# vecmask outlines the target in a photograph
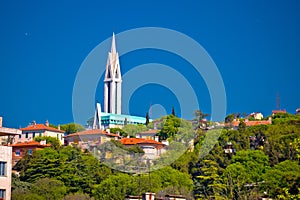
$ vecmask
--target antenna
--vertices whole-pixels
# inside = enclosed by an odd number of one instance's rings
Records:
[[[277,92],[276,101],[276,108],[277,110],[281,110],[280,103],[280,96],[279,92]]]

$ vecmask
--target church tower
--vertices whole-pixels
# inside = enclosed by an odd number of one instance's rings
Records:
[[[116,50],[115,36],[113,32],[111,50],[108,54],[108,57],[106,67],[106,71],[104,81],[104,112],[115,114],[121,114],[121,89],[122,83],[118,52]]]

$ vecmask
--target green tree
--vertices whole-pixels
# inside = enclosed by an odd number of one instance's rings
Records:
[[[146,114],[146,122],[145,123],[147,127],[150,122],[150,119],[148,111]]]
[[[32,185],[32,189],[31,192],[38,195],[42,197],[46,200],[54,200],[61,199],[65,196],[66,192],[66,188],[62,182],[55,179],[43,178],[44,179],[39,179]]]
[[[147,130],[147,127],[146,126],[141,124],[136,125],[130,124],[125,125],[122,129],[125,132],[130,136],[133,137],[135,137],[137,133],[139,133]]]
[[[172,113],[170,113],[174,116],[176,116],[175,109],[173,105],[172,108]]]
[[[74,193],[76,194],[71,193],[67,195],[66,195],[63,200],[92,200],[92,199],[88,194],[80,193]]]
[[[267,155],[265,155],[263,151],[259,150],[241,150],[234,156],[232,158],[231,164],[227,166],[227,167],[224,171],[223,176],[224,184],[227,185],[227,192],[230,198],[235,198],[243,196],[244,191],[248,190],[247,186],[256,185],[263,181],[263,175],[269,168],[269,159]]]
[[[110,132],[115,134],[119,133],[121,135],[119,136],[127,137],[128,134],[122,129],[120,128],[110,128]]]
[[[86,130],[85,129],[82,125],[74,123],[74,122],[71,123],[60,125],[62,131],[63,129],[67,135],[78,132],[82,131]]]
[[[287,194],[296,195],[300,193],[299,189],[300,187],[300,167],[298,163],[299,162],[287,160],[285,161],[280,163],[276,165],[266,173],[265,173],[263,177],[265,181],[262,187],[267,193],[271,195],[271,197],[275,198],[279,195],[281,195],[286,196]]]
[[[196,178],[200,179],[200,182],[203,186],[203,193],[199,196],[202,197],[207,198],[220,199],[226,195],[224,195],[224,191],[226,188],[226,184],[222,183],[220,175],[222,170],[217,163],[217,162],[210,160],[202,160],[203,166],[201,167],[202,175],[200,175]]]
[[[43,141],[41,140],[46,140],[47,145],[48,144],[51,144],[51,147],[55,149],[59,149],[61,146],[62,145],[58,139],[54,137],[46,136],[37,136],[39,137],[35,137],[34,140],[38,142]]]
[[[119,173],[119,174],[110,176],[99,184],[100,185],[95,185],[94,189],[93,190],[93,195],[96,199],[107,200],[112,200],[110,199],[119,200],[123,200],[126,195],[135,194],[137,193],[137,190],[138,186],[136,182],[134,182],[133,178],[127,174]]]
[[[240,119],[240,122],[238,126],[238,131],[242,133],[244,133],[246,129],[246,124],[244,119]]]

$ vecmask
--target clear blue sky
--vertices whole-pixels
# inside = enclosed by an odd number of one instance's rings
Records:
[[[296,0],[250,1],[202,1],[198,0],[190,1],[145,1],[42,1],[25,0],[20,1],[0,1],[0,59],[1,63],[0,72],[0,115],[4,117],[4,125],[10,127],[26,126],[32,120],[42,123],[47,119],[54,124],[60,124],[72,122],[72,90],[77,71],[87,54],[102,41],[111,36],[113,32],[117,33],[133,28],[153,26],[169,28],[183,33],[193,38],[203,46],[213,59],[218,67],[226,87],[227,101],[227,113],[259,111],[266,115],[270,114],[271,110],[276,108],[276,93],[280,92],[281,102],[281,108],[286,108],[288,112],[294,113],[296,108],[300,107],[299,83],[300,61],[300,2]],[[173,104],[178,111],[178,103],[167,89],[154,85],[150,85],[139,89],[132,98],[135,106],[131,112],[138,115],[144,115],[150,104],[160,103],[168,107],[170,112]],[[168,64],[180,71],[182,61],[178,58],[165,52],[153,51],[143,51],[129,54],[121,57],[122,74],[138,64],[153,62]],[[210,101],[206,86],[201,78],[190,71],[183,74],[189,78],[192,85],[196,88],[201,107],[204,112],[210,113]],[[96,99],[102,103],[102,86],[99,82]]]

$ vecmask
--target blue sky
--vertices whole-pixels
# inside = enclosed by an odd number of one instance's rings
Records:
[[[63,124],[73,121],[72,112],[72,91],[76,74],[82,63],[91,50],[104,40],[111,36],[112,32],[119,33],[126,30],[142,27],[162,27],[172,29],[183,33],[191,37],[204,47],[216,64],[222,76],[225,86],[227,98],[227,113],[259,111],[266,115],[270,114],[271,110],[276,108],[276,94],[280,92],[281,102],[281,107],[292,113],[300,106],[299,86],[298,81],[300,69],[300,1],[197,1],[73,1],[0,1],[0,59],[1,63],[0,72],[0,89],[1,93],[0,104],[0,115],[4,117],[4,125],[11,127],[23,127],[33,120],[42,123],[47,120],[54,124]],[[167,52],[151,50],[144,50],[130,53],[121,57],[120,60],[123,74],[134,66],[151,62],[163,63],[172,66],[186,77],[190,82],[197,94],[201,110],[210,114],[210,97],[204,82],[200,76],[194,73],[185,61]],[[166,88],[155,85],[147,85],[140,88],[132,97],[132,114],[144,115],[151,104],[162,104],[170,114],[172,105],[179,111],[179,103],[171,92]],[[95,100],[102,102],[102,82],[100,82]]]

